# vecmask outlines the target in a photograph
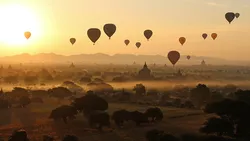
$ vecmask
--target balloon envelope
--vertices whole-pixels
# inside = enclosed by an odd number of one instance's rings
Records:
[[[110,23],[111,24],[105,24],[103,28],[103,29],[105,33],[109,38],[110,40],[111,38],[116,31],[116,26],[115,25]]]
[[[226,20],[230,23],[229,24],[234,20],[235,16],[236,15],[232,12],[229,12],[225,14],[225,16]]]
[[[129,40],[125,40],[124,42],[127,46],[130,42]]]
[[[213,39],[214,41],[217,37],[217,34],[216,33],[212,33],[211,36]]]
[[[180,58],[180,53],[177,51],[170,51],[168,54],[168,58],[170,62],[174,65],[177,63]]]
[[[138,49],[141,45],[141,43],[139,42],[138,43],[137,41],[136,46]]]
[[[208,35],[205,33],[203,33],[202,36],[204,39],[205,40],[206,39]]]
[[[148,41],[152,36],[153,34],[152,30],[145,30],[144,33],[144,35],[147,39]]]
[[[76,42],[76,39],[74,38],[70,38],[70,41],[72,45]]]
[[[101,31],[97,28],[90,28],[87,32],[87,34],[90,40],[95,44],[98,39],[99,39],[101,35]]]
[[[179,41],[181,44],[182,45],[186,42],[186,38],[185,37],[181,37],[180,36]]]
[[[25,39],[29,39],[31,36],[31,32],[27,31],[24,33],[24,36],[27,38]]]
[[[240,17],[240,13],[235,13],[235,17],[238,18]]]
[[[187,57],[188,61],[191,57],[189,54]]]

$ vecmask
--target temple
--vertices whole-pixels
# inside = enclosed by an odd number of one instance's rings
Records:
[[[146,63],[146,61],[143,67],[139,72],[137,76],[138,79],[143,80],[149,80],[153,78],[152,74],[151,76],[151,71],[148,67]]]

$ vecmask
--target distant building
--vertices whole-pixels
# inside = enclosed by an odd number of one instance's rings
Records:
[[[75,66],[72,62],[71,65],[68,67],[72,68],[75,68]]]
[[[180,77],[184,76],[183,75],[180,69],[179,69],[177,73],[176,72],[175,76]]]
[[[138,79],[143,80],[148,80],[153,79],[153,76],[151,75],[151,71],[148,67],[146,63],[146,61],[143,67],[139,72],[137,76]]]
[[[10,66],[9,64],[8,69],[10,69],[11,71],[12,67],[11,64]]]
[[[206,62],[203,60],[202,59],[201,66],[206,66]]]

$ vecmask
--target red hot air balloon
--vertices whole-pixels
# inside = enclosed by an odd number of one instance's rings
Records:
[[[27,31],[24,33],[24,36],[27,38],[25,39],[29,39],[31,36],[31,32]]]
[[[136,42],[136,47],[139,48],[140,48],[141,44],[140,42]]]
[[[191,56],[189,55],[188,54],[187,59],[190,60]]]
[[[208,35],[205,33],[203,33],[202,36],[204,39],[205,40],[206,39]]]
[[[130,42],[128,39],[123,42],[126,44],[126,47]]]
[[[168,57],[169,61],[173,64],[173,66],[177,63],[180,58],[180,53],[177,51],[171,51],[168,53]]]
[[[144,35],[147,39],[148,41],[152,36],[153,34],[152,30],[145,30],[144,33]]]

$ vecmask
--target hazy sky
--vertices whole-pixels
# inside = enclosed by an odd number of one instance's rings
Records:
[[[65,55],[85,53],[103,53],[114,54],[118,53],[122,54],[126,53],[141,54],[156,54],[165,55],[171,50],[178,50],[182,54],[187,54],[201,56],[208,56],[242,60],[250,60],[250,41],[250,0],[0,0],[0,48],[1,50],[0,55],[12,55],[18,53],[29,53],[52,52]],[[117,27],[117,31],[110,41],[103,31],[102,35],[94,47],[87,36],[87,32],[88,28],[96,27],[102,30],[104,23],[114,23]],[[240,18],[233,21],[231,25],[225,20],[224,16],[227,11],[238,12],[241,14]],[[204,41],[200,34],[205,33],[210,34],[214,32],[218,34],[217,40],[213,41],[210,37]],[[143,33],[144,29],[150,29],[155,33],[149,42],[144,38]],[[27,30],[32,31],[32,37],[27,41],[24,37],[23,32]],[[182,36],[186,37],[187,41],[185,45],[181,46],[177,39]],[[69,38],[74,36],[77,40],[74,46],[70,45]],[[140,49],[135,48],[135,41],[141,41],[142,45]],[[124,44],[124,39],[131,39],[130,45],[126,47]]]

